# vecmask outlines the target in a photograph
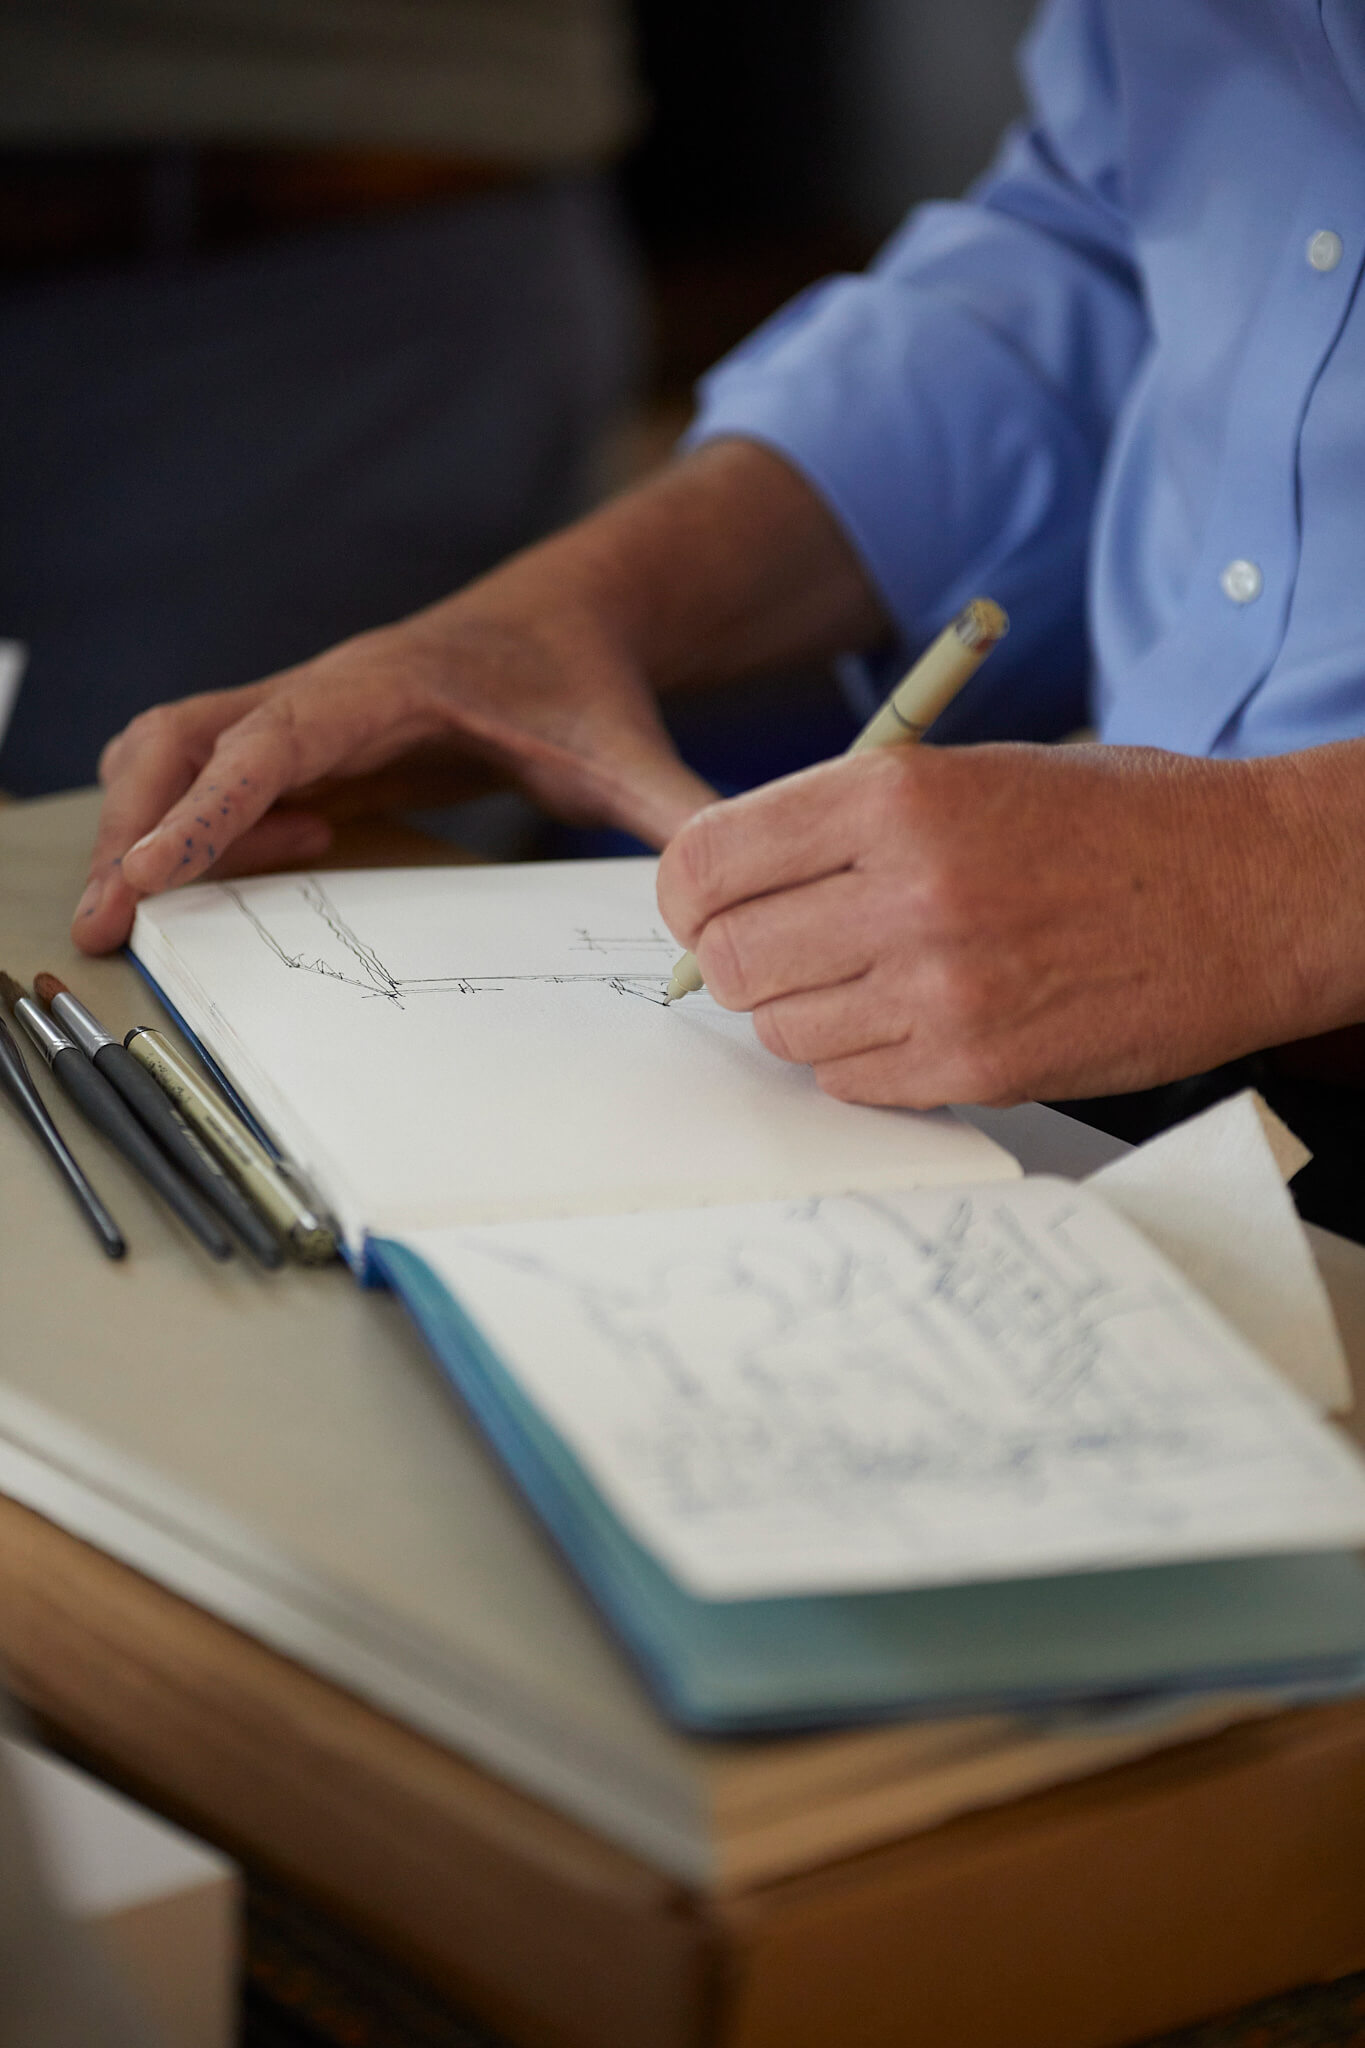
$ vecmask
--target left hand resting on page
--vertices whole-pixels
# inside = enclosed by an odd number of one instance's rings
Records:
[[[699,812],[672,839],[659,870],[660,911],[681,943],[693,948],[711,994],[727,1008],[752,1011],[760,1040],[783,1059],[812,1063],[821,1088],[844,1100],[915,1107],[1101,1094],[1157,1084],[1259,1048],[1365,1016],[1365,882],[1347,847],[1365,836],[1365,745],[1352,742],[1259,762],[1205,761],[1142,748],[1007,746],[899,749],[840,759]]]

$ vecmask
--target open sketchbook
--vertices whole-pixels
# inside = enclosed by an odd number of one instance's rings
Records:
[[[284,879],[195,889],[143,906],[133,949],[184,1020],[339,1214],[350,1248],[396,1287],[475,1417],[673,1717],[693,1728],[721,1732],[1343,1673],[1365,1655],[1365,1579],[1346,1549],[1365,1540],[1365,1477],[1356,1459],[1156,1252],[1096,1198],[1054,1181],[1019,1182],[1009,1157],[955,1118],[839,1106],[761,1050],[748,1024],[701,997],[668,1009],[659,1001],[675,948],[653,911],[649,862]]]
[[[808,1071],[784,1064],[759,1045],[747,1018],[722,1011],[705,993],[668,1007],[663,994],[678,948],[656,911],[652,860],[626,859],[502,867],[346,873],[191,888],[141,906],[131,948],[191,1030],[333,1207],[353,1257],[368,1238],[446,1223],[657,1208],[845,1190],[985,1181],[1018,1173],[1010,1155],[948,1112],[928,1114],[847,1106],[822,1095]]]

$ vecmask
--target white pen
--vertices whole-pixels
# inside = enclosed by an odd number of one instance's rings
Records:
[[[325,1264],[337,1255],[335,1233],[301,1200],[276,1162],[231,1109],[202,1080],[169,1040],[152,1027],[136,1027],[124,1038],[127,1049],[159,1082],[186,1120],[232,1174],[246,1194],[305,1264]]]

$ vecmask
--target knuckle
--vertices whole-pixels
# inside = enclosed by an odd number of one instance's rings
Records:
[[[864,782],[863,801],[884,826],[897,826],[905,820],[915,797],[917,750],[912,748],[887,748],[873,751],[861,757]]]
[[[734,913],[722,912],[705,925],[699,951],[707,984],[717,999],[729,1008],[749,1008],[751,980],[748,954],[741,934],[743,919]]]
[[[753,1021],[755,1032],[761,1043],[778,1058],[791,1063],[800,1063],[806,1056],[800,1048],[790,1021],[778,1004],[767,1004],[753,1011]]]
[[[180,706],[163,704],[147,708],[135,716],[129,723],[121,737],[130,743],[143,744],[161,739],[180,724],[183,713]]]
[[[836,1100],[847,1102],[860,1102],[866,1100],[865,1085],[860,1085],[856,1063],[846,1060],[832,1060],[814,1063],[813,1071],[818,1085],[823,1092]]]
[[[137,729],[140,721],[136,719],[107,741],[100,754],[97,769],[98,778],[102,784],[118,773],[127,762],[129,755],[137,749],[141,737]]]
[[[695,935],[704,918],[718,866],[715,848],[716,829],[713,820],[717,806],[708,806],[688,820],[671,840],[662,857],[659,874],[659,904],[670,927],[685,939]]]
[[[693,817],[683,828],[670,851],[676,851],[675,867],[681,884],[692,898],[704,901],[713,886],[719,868],[718,829],[718,807],[709,805]]]
[[[989,1105],[999,1106],[996,1091],[991,1080],[991,1063],[975,1053],[953,1058],[940,1068],[940,1087],[935,1099],[936,1104],[958,1103],[984,1106]]]
[[[288,692],[280,692],[267,700],[237,725],[226,728],[219,736],[214,748],[214,757],[235,751],[243,740],[259,739],[265,742],[269,758],[269,779],[278,787],[288,787],[300,779],[304,748],[304,738],[296,708]]]
[[[897,765],[888,750],[855,760],[857,778],[852,788],[854,803],[862,828],[860,836],[874,845],[884,845],[888,834],[898,831],[903,808]]]
[[[1018,1061],[1000,1044],[985,1040],[971,1049],[963,1058],[961,1087],[954,1099],[999,1107],[1010,1106],[1028,1099],[1031,1091],[1024,1085]]]
[[[846,1102],[924,1110],[934,1109],[955,1098],[943,1090],[937,1073],[918,1056],[908,1042],[892,1048],[881,1048],[876,1054],[816,1064],[814,1070],[821,1089],[835,1098]]]
[[[982,1047],[987,1041],[995,1011],[993,993],[984,977],[968,968],[959,968],[948,980],[948,1006],[952,1021],[959,1033],[967,1038],[973,1047]]]
[[[100,783],[105,784],[118,770],[119,763],[125,753],[127,733],[126,729],[107,740],[100,753],[97,765],[97,776]]]
[[[1033,1091],[1014,1080],[1002,1080],[987,1076],[969,1092],[956,1095],[953,1100],[975,1103],[983,1107],[1000,1108],[1016,1107],[1032,1099]]]
[[[919,844],[916,893],[920,915],[933,930],[943,933],[971,935],[980,931],[983,908],[965,863],[955,854],[951,846],[945,848],[934,844],[932,839],[923,839]]]
[[[965,1102],[1002,1106],[1027,1099],[1028,1090],[1021,1085],[1021,1072],[1010,1035],[1002,1028],[1000,1002],[978,979],[925,1011],[932,1023],[925,1035],[925,1060],[935,1082],[934,1102]]]
[[[179,715],[179,707],[172,705],[158,705],[140,712],[107,742],[100,755],[97,770],[98,778],[102,783],[123,771],[135,757],[160,744],[169,732],[174,731]]]
[[[986,1039],[998,1014],[999,997],[990,975],[966,957],[938,963],[936,969],[925,977],[922,994],[926,1009],[946,1036],[974,1047]]]

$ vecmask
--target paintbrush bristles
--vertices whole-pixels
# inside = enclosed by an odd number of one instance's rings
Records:
[[[7,973],[0,969],[0,994],[11,1007],[26,996],[26,991],[23,986]]]
[[[50,1007],[55,997],[63,993],[70,993],[66,984],[50,972],[44,971],[37,973],[34,986],[37,997],[44,1006]]]

